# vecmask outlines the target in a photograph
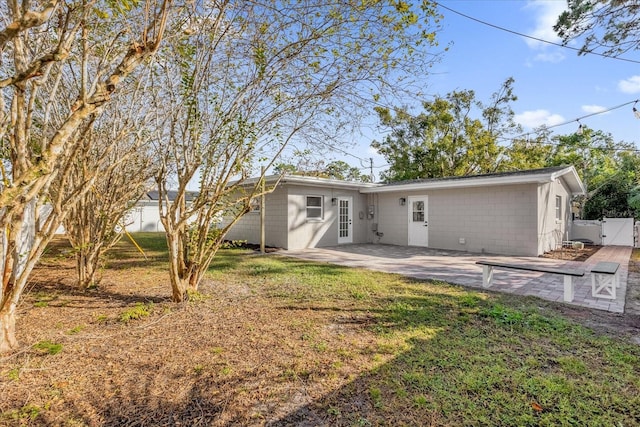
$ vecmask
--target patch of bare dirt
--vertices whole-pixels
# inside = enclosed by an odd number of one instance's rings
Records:
[[[380,352],[377,339],[370,327],[371,313],[350,306],[324,309],[286,306],[280,298],[272,298],[260,288],[233,280],[207,281],[201,286],[202,298],[178,305],[169,301],[170,290],[164,265],[155,267],[152,260],[134,263],[122,259],[112,260],[98,288],[84,291],[73,288],[74,262],[62,251],[57,251],[35,270],[32,283],[19,308],[18,335],[23,350],[0,359],[0,419],[10,426],[197,426],[328,425],[327,421],[309,408],[336,390],[347,387],[355,379],[392,357]],[[628,337],[640,337],[640,318],[636,315],[619,315],[540,301],[542,309],[563,314],[603,334]],[[640,272],[640,256],[633,260],[633,271]],[[365,396],[368,390],[362,390],[357,396]]]
[[[362,320],[368,315],[359,311],[312,310],[283,306],[281,301],[243,283],[208,281],[201,285],[201,299],[179,305],[171,302],[167,273],[163,269],[119,262],[117,268],[106,269],[98,289],[78,290],[73,286],[73,262],[62,254],[57,254],[35,270],[32,282],[19,307],[18,332],[21,350],[0,360],[0,426],[202,426],[263,425],[271,423],[343,386],[373,367],[372,355],[377,351],[377,339]]]
[[[561,260],[574,261],[584,261],[597,252],[601,247],[596,245],[586,245],[582,248],[567,247],[551,251],[544,253],[541,257]]]

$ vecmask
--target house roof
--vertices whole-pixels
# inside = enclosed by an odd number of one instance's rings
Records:
[[[521,171],[492,173],[488,174],[454,177],[412,180],[396,182],[374,187],[361,189],[361,193],[375,193],[396,192],[400,189],[404,191],[477,187],[484,186],[505,185],[552,182],[560,178],[564,179],[572,195],[580,195],[586,193],[585,187],[573,166],[558,166],[545,168]]]
[[[154,190],[147,192],[147,196],[149,200],[153,200],[155,201],[159,200],[159,191]],[[197,197],[198,193],[193,191],[187,191],[184,199],[188,202],[193,201]],[[177,191],[173,190],[168,190],[167,195],[170,201],[174,201],[178,193]]]
[[[380,186],[383,184],[357,182],[307,176],[295,175],[286,175],[282,176],[278,175],[271,175],[265,177],[267,183],[274,184],[276,183],[281,184],[293,184],[326,188],[328,187],[333,188],[356,189],[371,188]],[[248,183],[251,180],[247,180]]]

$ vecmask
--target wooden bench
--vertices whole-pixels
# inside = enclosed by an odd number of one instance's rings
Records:
[[[493,272],[494,268],[503,269],[520,270],[564,275],[564,302],[572,302],[574,298],[574,286],[573,277],[584,277],[585,271],[581,269],[562,268],[550,267],[540,265],[520,264],[511,264],[486,260],[480,260],[475,263],[483,266],[483,287],[487,288],[491,286],[493,279]]]
[[[619,263],[611,262],[599,262],[591,269],[592,289],[592,296],[609,299],[616,299],[616,289],[620,287],[619,270]]]

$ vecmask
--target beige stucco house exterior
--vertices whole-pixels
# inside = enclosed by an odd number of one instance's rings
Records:
[[[267,182],[278,183],[274,191],[266,196],[264,209],[265,219],[265,245],[287,249],[298,249],[356,243],[372,243],[416,246],[483,253],[536,256],[556,247],[569,235],[571,224],[571,202],[574,196],[585,194],[585,189],[575,169],[571,165],[541,169],[450,178],[417,180],[388,184],[367,184],[299,176],[268,177]],[[230,240],[245,240],[251,243],[260,243],[260,214],[257,208],[243,217],[225,237]]]

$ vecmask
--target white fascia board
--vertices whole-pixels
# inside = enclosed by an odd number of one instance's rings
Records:
[[[553,181],[552,174],[546,173],[545,174],[529,175],[501,177],[469,178],[416,183],[400,184],[380,187],[378,188],[368,188],[360,190],[363,193],[382,193],[402,191],[412,191],[441,189],[464,188],[487,186],[509,185],[535,183],[547,183]]]
[[[552,181],[561,177],[566,181],[570,188],[572,195],[586,195],[586,189],[577,172],[574,166],[571,166],[567,168],[552,174]]]
[[[338,188],[356,190],[361,190],[365,188],[373,187],[382,185],[383,184],[353,182],[323,178],[305,176],[289,175],[270,175],[265,177],[265,183],[273,185],[292,184],[312,187],[329,188]],[[259,182],[259,178],[250,178],[243,181],[242,185],[254,185]]]
[[[359,190],[380,186],[382,184],[365,183],[337,180],[322,178],[302,176],[286,175],[280,179],[279,184],[292,184],[306,186],[328,188],[339,188]],[[275,176],[272,181],[276,181],[280,177]],[[269,182],[270,177],[268,177],[266,182]]]

